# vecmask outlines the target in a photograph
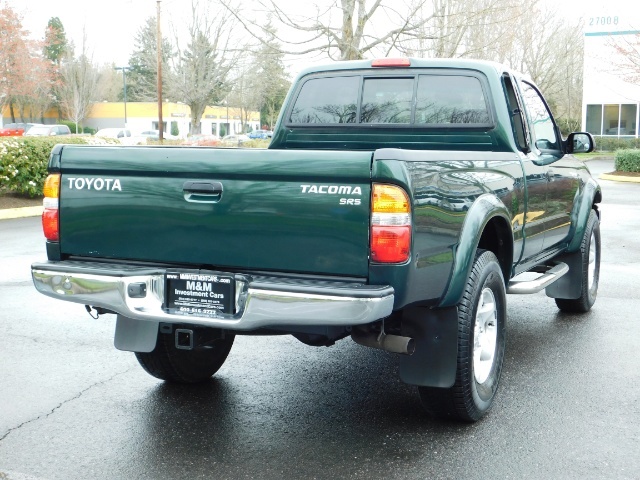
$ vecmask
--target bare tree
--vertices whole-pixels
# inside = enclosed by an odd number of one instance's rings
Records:
[[[191,134],[199,133],[201,119],[206,107],[220,102],[231,89],[229,74],[235,64],[241,50],[234,48],[232,35],[234,26],[233,17],[227,12],[213,14],[199,4],[197,0],[192,0],[191,7],[192,18],[189,27],[189,42],[184,50],[180,49],[179,40],[176,36],[176,43],[179,53],[170,75],[167,75],[168,88],[171,95],[180,99],[191,108]]]
[[[536,22],[524,21],[520,24],[513,42],[513,46],[506,61],[514,68],[528,74],[544,93],[555,115],[566,124],[565,131],[577,125],[581,116],[581,102],[583,71],[583,40],[581,24],[572,24],[558,14],[557,10],[552,7],[536,7],[528,9],[528,15],[537,18]]]
[[[68,54],[66,59],[61,64],[60,69],[61,83],[56,89],[57,99],[65,117],[76,123],[76,133],[78,133],[78,126],[89,114],[94,103],[96,88],[98,81],[98,74],[86,50],[86,32],[82,44],[82,53],[78,58],[74,58],[72,54]]]
[[[619,59],[616,65],[623,73],[623,77],[626,81],[631,82],[640,83],[640,33],[636,33],[621,36],[615,39],[611,39],[610,43],[616,52]]]
[[[301,37],[298,41],[292,40],[290,35],[282,33],[275,35],[257,22],[244,15],[242,6],[235,6],[228,0],[223,0],[222,4],[239,20],[248,32],[265,45],[270,37],[282,45],[288,45],[292,49],[283,49],[283,53],[298,55],[313,53],[325,54],[330,58],[336,60],[354,60],[361,59],[375,52],[384,55],[393,49],[403,37],[414,34],[433,18],[433,14],[426,16],[420,15],[431,0],[412,0],[410,4],[401,0],[394,3],[390,0],[334,0],[327,6],[313,5],[314,15],[294,15],[287,12],[274,0],[262,0],[258,2],[266,12],[286,30],[295,31],[294,37]]]

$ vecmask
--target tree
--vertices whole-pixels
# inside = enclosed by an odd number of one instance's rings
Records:
[[[23,29],[20,17],[6,4],[0,10],[0,107],[9,103],[12,119],[15,123],[14,102],[29,94],[29,81],[31,53],[29,49],[27,37],[28,32]]]
[[[430,4],[420,11],[420,15],[424,17],[431,15],[430,20],[419,29],[399,42],[398,50],[410,56],[445,58],[467,57],[503,61],[504,53],[510,50],[513,36],[523,15],[522,2],[511,0],[431,0]],[[526,0],[523,2],[529,5],[538,0]]]
[[[231,34],[235,25],[229,14],[219,14],[214,17],[206,10],[201,8],[195,0],[191,4],[192,18],[189,28],[189,42],[185,50],[180,50],[178,40],[176,40],[179,52],[177,63],[167,77],[170,95],[180,99],[191,108],[191,134],[200,133],[200,122],[205,109],[209,105],[217,104],[224,98],[231,89],[229,74],[237,60],[240,50],[232,49],[232,39]]]
[[[71,48],[67,40],[63,24],[58,17],[52,17],[48,22],[45,32],[43,52],[44,58],[48,60],[52,68],[51,74],[52,90],[61,83],[60,72],[60,64],[67,54],[69,49]],[[40,97],[42,101],[37,103],[44,112],[53,102],[58,110],[58,117],[61,118],[62,114],[60,106],[55,100],[55,96],[51,90]],[[45,99],[49,99],[48,103],[43,102]]]
[[[278,42],[293,47],[283,53],[293,54],[322,53],[335,60],[354,60],[377,55],[385,56],[394,51],[416,50],[416,45],[409,47],[406,43],[415,40],[441,40],[441,45],[428,47],[440,53],[436,56],[446,56],[453,48],[445,48],[445,44],[457,45],[465,36],[466,28],[479,24],[481,18],[495,11],[507,11],[513,0],[413,0],[409,3],[405,1],[381,0],[341,0],[324,7],[315,5],[315,15],[295,15],[285,12],[275,0],[262,0],[261,4],[277,21],[283,27],[302,40],[295,42],[288,39],[293,35],[279,34],[275,38]],[[246,17],[245,11],[226,0],[222,4],[239,19],[247,30],[262,43],[266,43],[269,33],[256,22]]]
[[[248,73],[251,77],[250,84],[256,98],[256,104],[261,114],[261,125],[268,125],[271,130],[276,121],[285,97],[290,86],[290,81],[284,66],[284,55],[276,38],[276,33],[275,29],[269,20],[263,29],[269,35],[253,55],[253,60]]]
[[[617,62],[617,67],[621,69],[623,73],[623,77],[626,81],[640,84],[640,33],[622,35],[619,39],[611,42],[618,56],[621,60]]]
[[[95,100],[96,87],[98,82],[98,76],[97,71],[88,55],[86,48],[86,33],[82,45],[82,52],[78,58],[74,58],[69,52],[61,64],[60,71],[62,82],[56,89],[56,93],[58,101],[65,117],[73,121],[76,125],[76,134],[79,125],[89,114]]]
[[[137,33],[135,41],[135,49],[129,60],[130,70],[127,75],[127,96],[130,101],[157,101],[157,97],[157,23],[155,17],[149,17]],[[169,72],[169,59],[174,55],[174,48],[170,41],[163,37],[162,42],[162,72]],[[163,75],[163,91],[166,82]]]
[[[518,27],[512,48],[506,60],[514,68],[528,74],[541,90],[549,103],[554,115],[564,126],[563,130],[574,130],[579,126],[582,109],[583,55],[583,39],[581,25],[570,23],[559,15],[555,8],[532,7],[527,9],[528,14],[538,19],[540,25],[546,25],[543,30],[529,21],[523,21]]]
[[[58,17],[52,17],[48,22],[45,33],[44,56],[54,64],[59,65],[64,58],[69,46],[67,40],[63,24]]]

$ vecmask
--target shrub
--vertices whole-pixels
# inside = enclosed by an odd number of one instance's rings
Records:
[[[640,149],[623,149],[616,152],[615,161],[615,167],[617,171],[626,172],[640,172]]]
[[[561,117],[556,119],[558,125],[563,135],[566,136],[570,133],[580,131],[581,121],[577,119]]]
[[[33,197],[41,195],[45,180],[48,174],[47,169],[50,152],[56,144],[105,144],[118,142],[90,137],[68,137],[0,137],[0,188],[8,191]]]
[[[269,145],[271,141],[271,139],[254,139],[243,143],[242,146],[244,148],[268,148]]]
[[[640,148],[640,139],[636,138],[627,138],[607,137],[599,136],[595,137],[596,147],[596,151],[601,152],[613,152],[620,149]]]

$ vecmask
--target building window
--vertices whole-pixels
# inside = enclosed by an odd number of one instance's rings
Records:
[[[618,135],[619,117],[620,105],[604,105],[603,131],[603,135]]]
[[[158,126],[159,124],[159,122],[155,121],[153,122],[152,123],[152,129],[155,130],[159,130]],[[163,132],[165,132],[166,134],[167,122],[165,121],[163,121]]]
[[[594,135],[601,135],[602,121],[602,105],[587,105],[586,120],[586,131]]]
[[[637,136],[637,105],[628,104],[630,105],[621,105],[620,124],[620,135]]]
[[[638,136],[638,131],[637,123],[638,119],[638,104],[623,104],[621,105],[611,104],[609,105],[587,105],[586,114],[586,131],[594,135],[617,136]]]

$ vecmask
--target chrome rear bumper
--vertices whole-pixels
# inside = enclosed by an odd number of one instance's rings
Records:
[[[36,263],[32,264],[32,277],[37,290],[47,296],[71,302],[103,308],[132,319],[174,323],[187,323],[226,329],[247,331],[269,327],[303,325],[350,326],[370,323],[385,317],[391,313],[394,301],[394,292],[392,286],[373,286],[349,282],[329,282],[275,278],[235,273],[236,291],[235,314],[217,314],[205,317],[194,314],[181,314],[169,313],[163,308],[164,294],[165,268],[125,266],[96,262],[63,261]],[[145,298],[131,298],[128,293],[129,284],[146,284]]]

